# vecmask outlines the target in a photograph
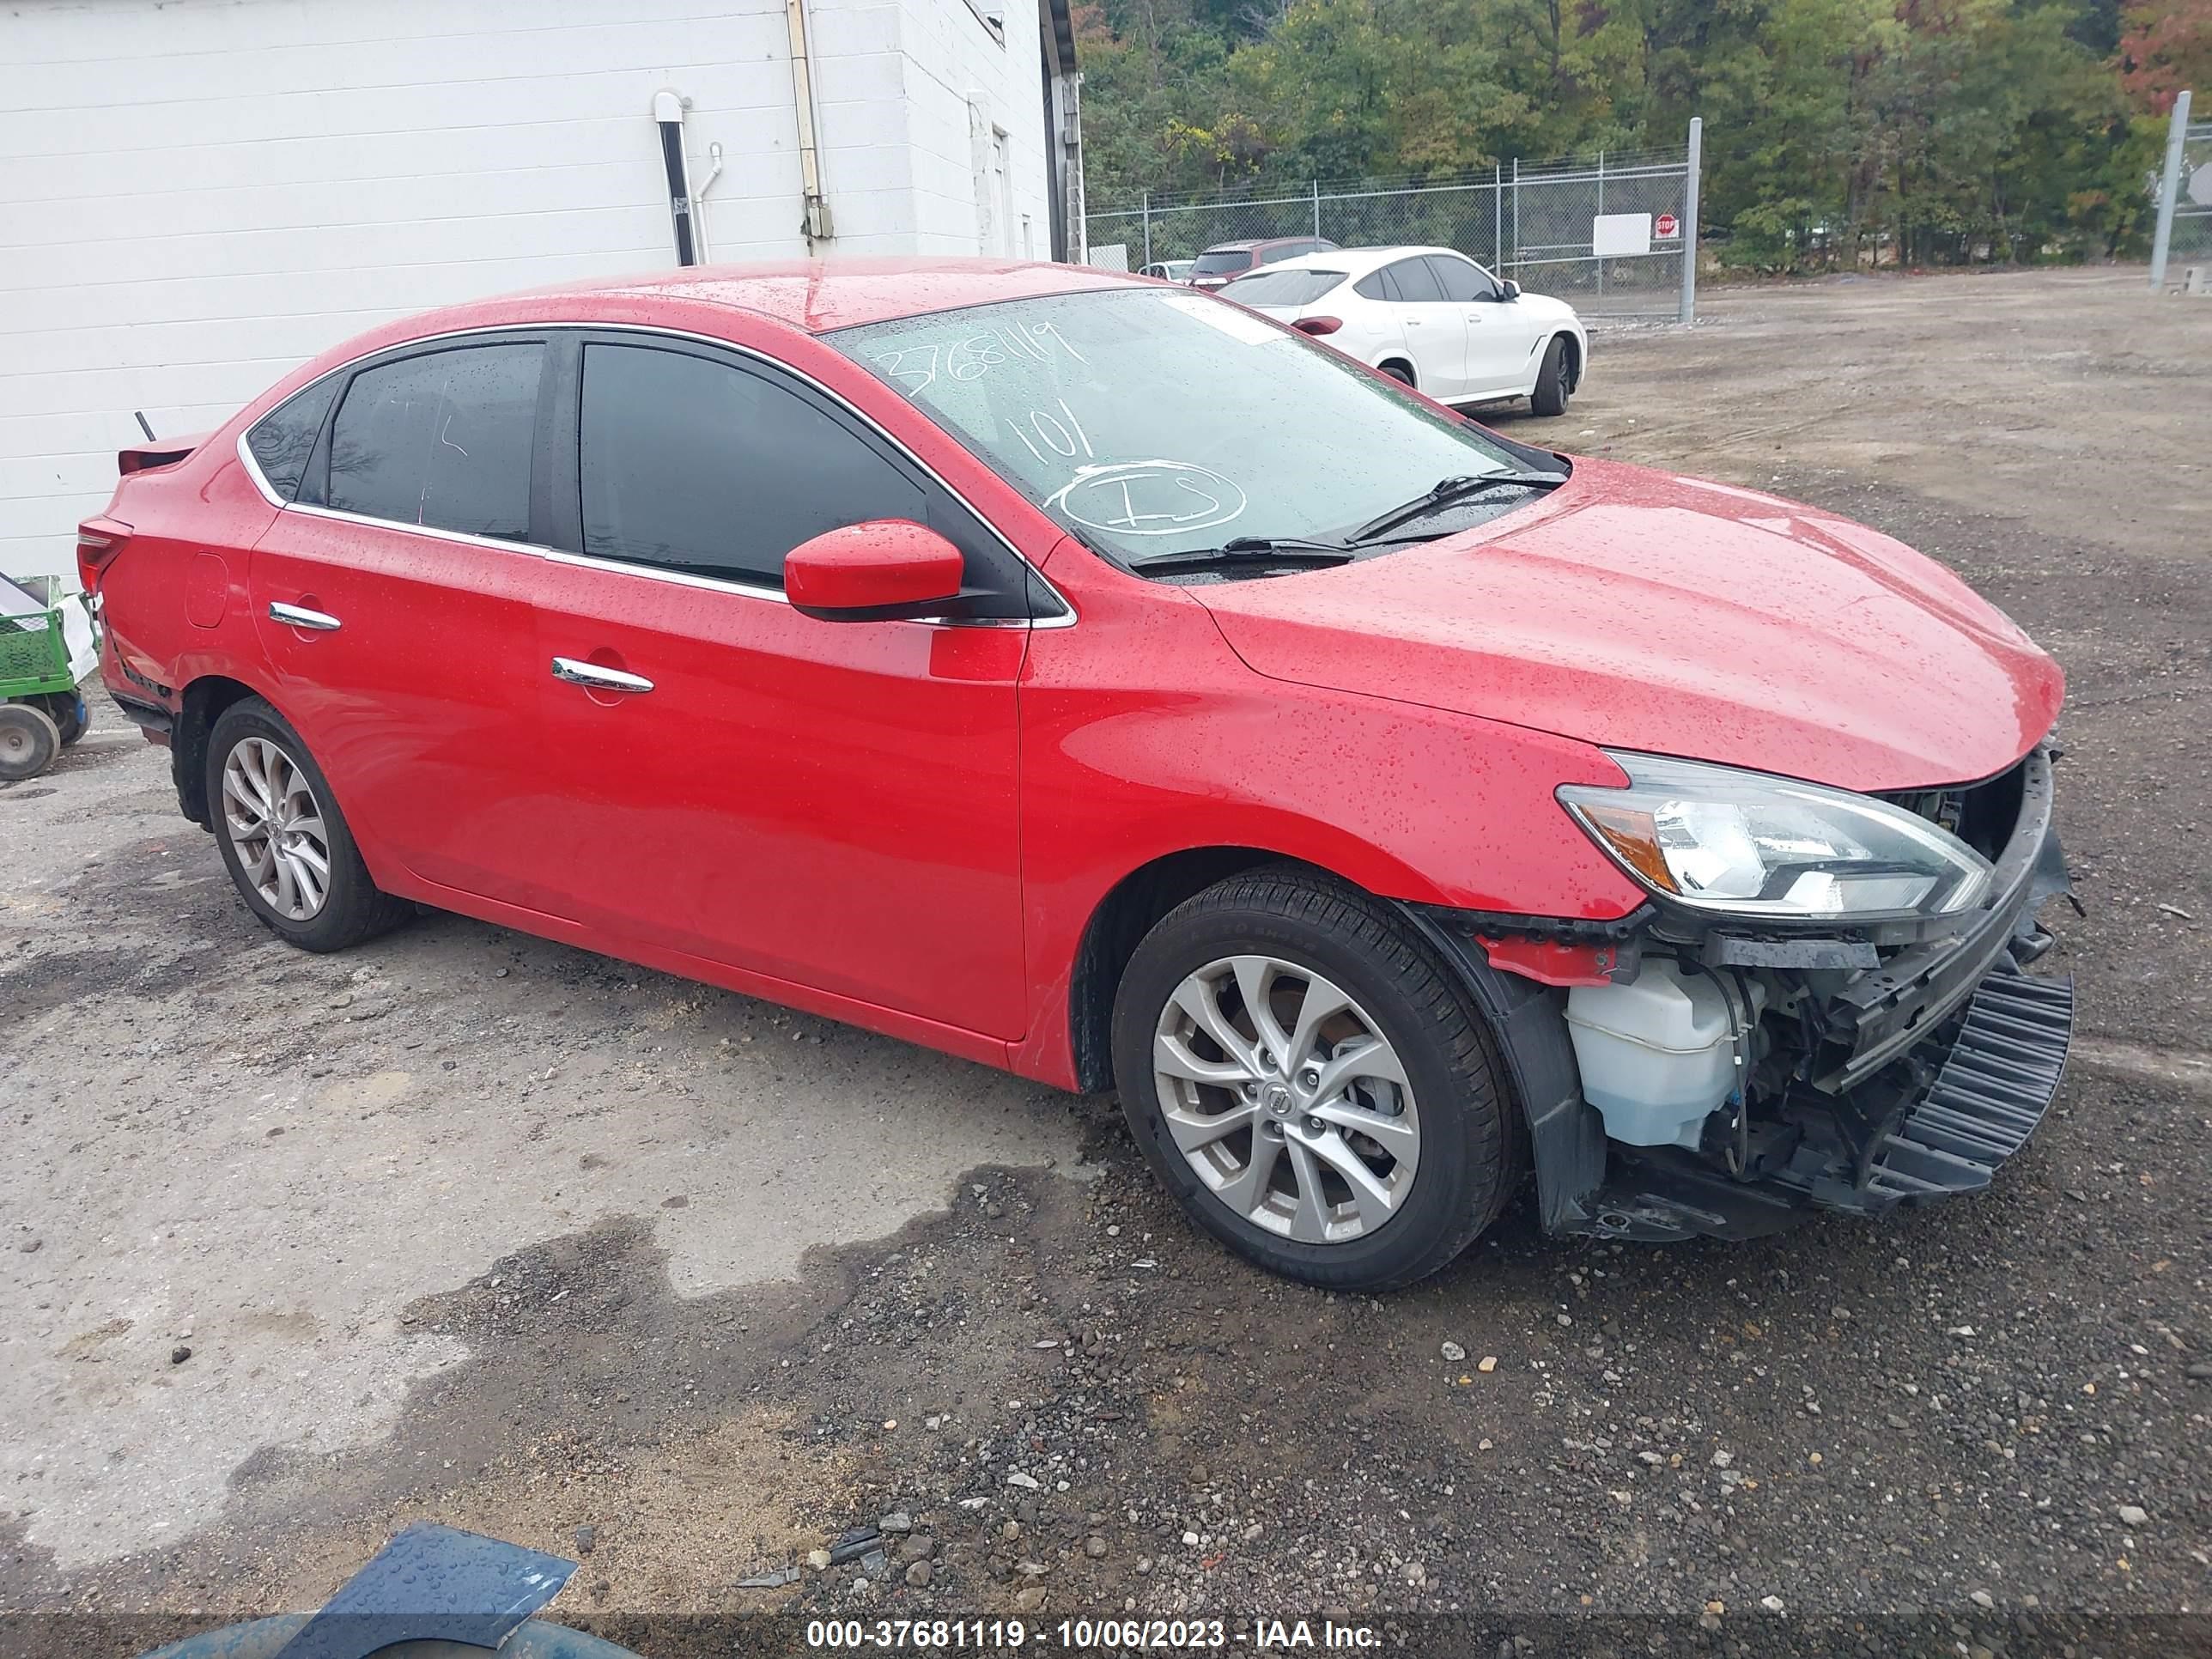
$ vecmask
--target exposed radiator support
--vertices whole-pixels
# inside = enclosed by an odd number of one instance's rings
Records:
[[[833,238],[835,232],[823,182],[817,133],[818,125],[808,41],[808,29],[805,0],[786,0],[804,202],[802,229],[811,246]]]

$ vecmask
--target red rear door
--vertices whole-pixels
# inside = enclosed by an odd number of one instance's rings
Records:
[[[1018,869],[1016,686],[1027,643],[1025,576],[1018,562],[888,444],[797,381],[712,349],[617,335],[580,344],[568,369],[580,382],[580,466],[558,495],[578,503],[569,557],[549,557],[538,597],[539,646],[533,668],[552,780],[540,829],[549,883],[562,884],[561,912],[579,921],[935,1024],[1001,1039],[1020,1036],[1027,1018]],[[930,522],[969,551],[970,584],[1007,587],[998,626],[812,621],[783,602],[781,556],[802,539],[838,526],[886,517]],[[599,684],[555,677],[556,658],[599,672]],[[635,682],[627,690],[605,683],[605,670]]]
[[[396,865],[426,883],[531,905],[538,901],[509,850],[535,832],[535,639],[531,591],[542,562],[532,546],[533,452],[544,354],[542,340],[473,340],[387,356],[351,374],[299,483],[300,500],[280,513],[251,553],[248,583],[252,615],[276,678],[276,703],[312,749],[380,879]]]

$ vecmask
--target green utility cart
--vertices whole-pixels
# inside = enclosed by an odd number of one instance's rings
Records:
[[[77,741],[86,730],[88,714],[78,685],[97,667],[98,653],[93,615],[84,594],[65,592],[64,579],[56,575],[0,579],[0,781],[14,781],[39,775],[52,763],[62,747]]]

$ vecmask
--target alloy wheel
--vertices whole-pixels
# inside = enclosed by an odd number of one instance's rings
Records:
[[[311,920],[323,909],[330,888],[330,848],[322,811],[304,772],[280,744],[266,738],[249,735],[234,744],[225,759],[222,777],[224,822],[242,871],[257,894],[279,916],[295,922]]]
[[[1181,1153],[1212,1196],[1244,1220],[1297,1243],[1334,1245],[1370,1234],[1396,1214],[1407,1200],[1418,1170],[1421,1138],[1417,1107],[1402,1062],[1380,1029],[1349,994],[1310,969],[1271,957],[1253,955],[1215,959],[1186,978],[1170,998],[1157,1023],[1153,1044],[1156,1091],[1165,1127]]]

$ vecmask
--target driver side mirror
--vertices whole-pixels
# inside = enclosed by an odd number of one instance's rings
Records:
[[[964,561],[960,550],[939,533],[911,521],[888,520],[860,523],[824,532],[790,550],[784,561],[785,590],[792,606],[807,617],[830,622],[897,620],[940,615],[957,604],[962,591]]]
[[[1520,284],[1515,281],[1507,278],[1500,283],[1501,294],[1503,300],[1509,302],[1517,299],[1522,292]]]

